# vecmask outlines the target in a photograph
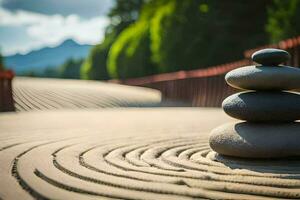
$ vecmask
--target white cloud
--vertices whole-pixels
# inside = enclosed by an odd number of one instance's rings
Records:
[[[61,14],[59,15],[67,16],[71,14],[76,14],[82,17],[86,17],[88,18],[106,14],[111,8],[115,4],[115,0],[0,0],[0,5],[5,9],[12,11],[21,10],[48,15]]]
[[[14,12],[12,12],[2,8],[0,8],[0,28],[11,27],[20,27],[24,28],[27,35],[32,40],[32,44],[27,47],[32,49],[32,45],[37,46],[54,45],[59,43],[68,38],[71,38],[75,40],[80,43],[95,44],[101,41],[104,35],[104,31],[109,22],[108,18],[104,16],[95,17],[87,19],[83,19],[78,16],[74,14],[66,16],[58,15],[47,15],[30,12],[21,10]],[[24,51],[24,45],[19,49]]]
[[[82,43],[96,43],[100,41],[102,36],[103,36],[104,30],[108,23],[107,18],[103,17],[98,17],[92,18],[88,20],[82,20],[76,15],[70,15],[66,17],[58,16],[50,17],[50,19],[45,21],[44,20],[37,23],[32,24],[28,26],[27,31],[28,35],[46,43],[54,43],[62,40],[68,38],[72,38]]]
[[[26,25],[35,24],[43,21],[47,21],[49,18],[56,19],[60,17],[57,15],[52,16],[48,16],[36,13],[33,13],[25,11],[19,10],[15,12],[12,12],[5,9],[0,8],[0,25],[3,26],[15,26]]]

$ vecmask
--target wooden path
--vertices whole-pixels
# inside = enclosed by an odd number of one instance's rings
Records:
[[[240,199],[300,199],[300,159],[280,160],[239,160],[221,157],[212,152],[208,145],[209,132],[213,128],[223,123],[232,121],[220,109],[200,108],[116,108],[100,109],[96,108],[80,109],[49,109],[34,111],[10,113],[0,113],[0,199],[60,199],[64,200],[69,199]],[[85,90],[81,90],[80,95],[83,95]],[[38,83],[37,88],[43,85]],[[39,101],[39,105],[44,105]]]

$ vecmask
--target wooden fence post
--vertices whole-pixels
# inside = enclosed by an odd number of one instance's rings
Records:
[[[12,80],[14,76],[14,75],[13,71],[9,70],[5,71],[0,71],[0,112],[15,111],[13,96],[12,87]]]

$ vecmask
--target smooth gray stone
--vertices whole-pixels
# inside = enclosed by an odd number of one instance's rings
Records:
[[[293,156],[300,156],[300,122],[288,123],[280,123],[264,124],[256,123],[242,122],[240,123],[232,123],[223,125],[213,130],[210,137],[209,142],[211,148],[216,152],[223,155],[239,157],[246,158],[269,158]]]
[[[267,122],[274,121],[281,122],[294,121],[300,119],[300,95],[295,93],[287,92],[240,92],[232,95],[228,97],[223,101],[222,106],[225,113],[232,117],[237,119],[255,122]]]
[[[268,49],[264,49],[254,52],[251,57],[253,61],[263,65],[277,65],[285,62],[289,60],[290,58],[290,54],[286,51],[280,49],[266,48]]]
[[[299,68],[284,66],[277,67],[275,66],[247,66],[245,67],[238,68],[227,73],[225,77],[226,82],[231,86],[235,88],[241,89],[252,90],[285,90],[300,89],[300,70]]]

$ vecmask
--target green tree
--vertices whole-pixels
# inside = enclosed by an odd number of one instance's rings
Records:
[[[290,0],[284,1],[278,0],[274,0],[274,4],[268,8],[268,22],[266,26],[266,30],[270,36],[270,42],[275,43],[281,40],[299,35],[300,31],[300,23],[299,25],[300,17],[300,0]]]
[[[151,20],[151,42],[152,60],[159,65],[159,72],[166,72],[201,68],[223,63],[242,58],[244,50],[264,44],[267,38],[267,35],[264,30],[264,26],[267,18],[266,13],[267,6],[269,1],[265,0],[259,1],[253,1],[247,5],[244,1],[236,0],[226,0],[222,1],[204,0],[195,1],[191,0],[179,1],[181,0],[170,0],[161,6]]]
[[[121,0],[116,0],[115,5],[110,11],[108,15],[108,18],[109,16],[111,22],[106,31],[109,33],[115,32],[113,33],[117,35],[131,24],[135,22],[138,18],[140,13],[141,8],[146,0],[125,0],[127,1]]]
[[[20,76],[33,77],[44,77],[40,74],[36,74],[38,73],[34,70],[30,70],[30,71],[25,72],[20,75]]]
[[[109,49],[112,44],[114,38],[113,33],[106,37],[103,43],[96,45],[93,47],[88,56],[83,63],[81,67],[81,72],[80,72],[82,80],[83,79],[102,80],[106,80],[110,78],[110,76],[108,75],[106,63],[107,58]]]
[[[54,68],[50,66],[44,69],[46,70],[42,71],[44,72],[40,74],[41,73],[37,74],[32,74],[38,77],[54,78],[60,78],[60,72],[59,68]]]
[[[4,64],[2,55],[0,52],[0,71],[3,71],[4,69]]]
[[[149,26],[149,22],[146,20],[140,20],[130,26],[120,34],[110,49],[109,56],[107,61],[108,69],[110,76],[114,78],[128,78],[142,76],[152,74],[154,73],[154,69],[151,62],[150,58],[151,56],[150,47]]]
[[[145,3],[141,10],[139,18],[135,23],[125,29],[121,32],[112,46],[109,53],[108,62],[109,73],[112,77],[119,78],[126,78],[142,76],[158,73],[202,68],[242,58],[244,50],[264,44],[267,38],[264,28],[267,19],[266,10],[271,1],[267,0],[254,1],[248,4],[239,0],[226,0],[222,1],[204,0],[153,0]]]
[[[60,67],[60,77],[70,79],[80,79],[80,70],[83,60],[81,59],[75,60],[71,58],[70,58],[61,66]]]
[[[121,79],[182,70],[188,70],[208,67],[215,65],[242,59],[244,50],[266,44],[268,41],[275,42],[290,37],[297,36],[300,32],[300,0],[290,0],[286,1],[276,0],[259,0],[255,1],[227,0],[222,1],[208,0],[117,0],[115,6],[109,13],[111,24],[107,27],[106,36],[103,42],[94,48],[82,67],[83,78],[102,79],[117,78]]]
[[[147,3],[142,7],[141,12],[137,21],[129,26],[120,33],[114,42],[109,52],[107,63],[109,73],[111,77],[124,79],[125,78],[130,78],[144,76],[154,74],[158,72],[156,65],[152,62],[151,57],[151,51],[150,47],[151,45],[150,30],[151,26],[150,21],[155,13],[158,7],[166,1],[162,0],[160,1],[151,1]]]
[[[110,78],[110,76],[107,71],[107,60],[109,51],[113,43],[116,38],[124,29],[137,20],[142,5],[145,0],[133,0],[127,1],[121,0],[117,0],[115,5],[109,13],[108,16],[111,22],[109,26],[108,26],[106,30],[105,39],[99,44],[92,48],[87,58],[81,67],[81,78],[86,79],[102,80],[106,80]]]

